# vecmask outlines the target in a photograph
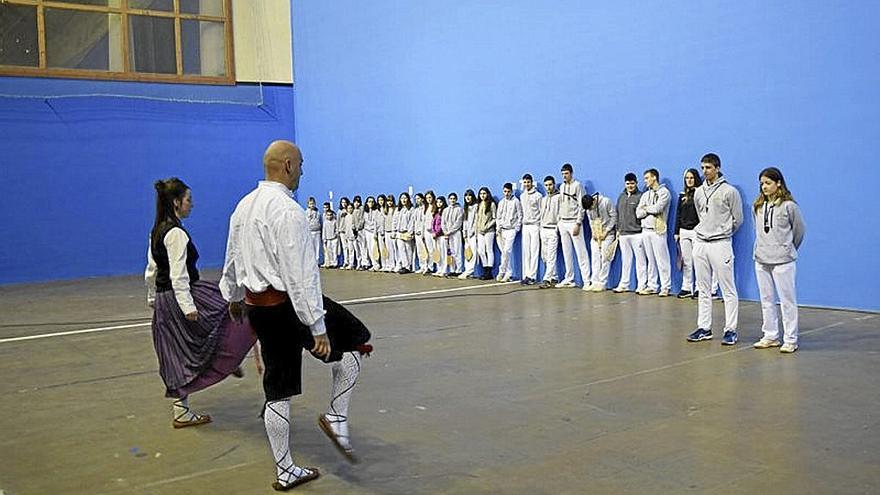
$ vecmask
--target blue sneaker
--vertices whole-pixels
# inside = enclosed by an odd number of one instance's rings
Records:
[[[722,341],[722,345],[735,345],[737,341],[737,333],[732,330],[726,330],[723,335]]]
[[[692,342],[696,342],[706,340],[710,340],[713,338],[712,331],[700,328],[698,328],[686,337],[687,341]]]

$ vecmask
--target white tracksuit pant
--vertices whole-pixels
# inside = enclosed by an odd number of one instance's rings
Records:
[[[370,266],[369,256],[367,250],[368,243],[367,238],[368,233],[364,231],[359,231],[355,241],[355,253],[359,267],[365,268]]]
[[[443,274],[450,273],[461,273],[462,269],[462,247],[461,230],[447,236],[442,236],[437,239],[440,244],[441,258],[439,263],[438,272]]]
[[[511,260],[515,238],[516,238],[517,230],[513,229],[500,229],[499,234],[499,246],[501,254],[501,257],[499,266],[498,277],[513,277],[513,272]]]
[[[777,294],[780,302],[784,335],[783,339],[784,343],[797,344],[799,331],[795,281],[796,275],[796,261],[774,265],[755,262],[755,271],[758,284],[763,316],[762,336],[766,339],[779,340],[779,320],[775,301]]]
[[[602,287],[603,289],[607,288],[608,277],[615,252],[610,252],[610,258],[605,259],[605,254],[616,238],[616,233],[610,233],[601,242],[591,238],[592,261],[591,265],[592,271],[591,285],[596,285]]]
[[[377,253],[381,253],[381,247],[378,243],[382,242],[381,238],[377,238],[376,232],[363,231],[363,235],[365,236],[367,243],[367,251],[373,267],[374,269],[378,269],[380,265],[381,254],[377,255]]]
[[[343,266],[345,267],[352,268],[356,267],[355,262],[356,264],[355,243],[355,239],[351,239],[343,238],[342,242],[343,248]]]
[[[330,267],[334,267],[338,266],[339,242],[339,238],[333,238],[335,239],[324,240],[324,264]]]
[[[387,254],[382,261],[382,267],[383,271],[393,271],[397,265],[397,258],[396,254],[397,248],[396,240],[393,232],[386,231],[385,233],[384,240]]]
[[[481,264],[488,272],[492,271],[494,264],[494,248],[496,232],[491,230],[483,234],[477,234],[477,240],[479,260]]]
[[[559,239],[558,231],[556,227],[545,226],[540,228],[540,232],[541,248],[540,247],[541,256],[544,262],[545,270],[543,281],[557,281],[557,254]]]
[[[540,253],[540,246],[541,242],[540,235],[540,226],[537,224],[524,224],[522,227],[522,278],[534,280],[537,278],[538,266],[538,261]]]
[[[397,258],[396,269],[411,269],[413,258],[414,244],[413,240],[406,240],[399,238],[397,240],[397,249],[396,254]]]
[[[590,279],[590,261],[584,238],[584,229],[581,227],[577,236],[572,235],[577,222],[573,220],[560,220],[558,226],[563,255],[565,266],[565,275],[561,283],[573,283],[575,275],[574,272],[574,263],[572,249],[576,252],[580,273],[584,284],[587,285]]]
[[[321,252],[322,244],[322,233],[319,229],[318,231],[310,231],[310,238],[315,254],[316,262],[320,263]]]
[[[692,292],[696,291],[694,272],[693,249],[696,238],[695,230],[680,229],[679,234],[679,244],[682,256],[682,272],[683,274],[681,290]],[[718,291],[718,283],[717,278],[713,273],[712,282],[712,295]]]
[[[652,229],[645,229],[642,233],[642,240],[648,263],[647,278],[647,288],[651,290],[671,291],[671,272],[670,259],[666,236],[666,233],[662,234],[658,234]],[[657,282],[658,271],[660,281],[659,288]]]
[[[695,231],[686,229],[679,229],[679,246],[681,251],[682,263],[682,282],[681,291],[694,292],[694,273],[693,250],[695,239]]]
[[[711,330],[712,318],[712,308],[711,287],[713,274],[717,277],[722,292],[725,314],[725,325],[724,330],[736,330],[738,323],[738,295],[734,280],[734,253],[732,247],[732,242],[730,238],[711,242],[705,242],[697,239],[694,245],[694,260],[697,282],[697,287],[699,291],[697,324],[699,328]]]
[[[437,241],[434,237],[432,232],[427,231],[423,233],[423,239],[424,239],[427,252],[427,259],[424,265],[420,269],[420,271],[425,272],[431,271],[436,269],[437,264],[433,260],[433,254],[435,249],[435,245]]]
[[[632,265],[633,258],[635,258],[637,285],[636,291],[644,289],[647,282],[647,274],[646,270],[647,262],[645,251],[642,242],[642,238],[641,234],[628,234],[619,236],[619,247],[622,263],[621,278],[617,288],[620,290],[628,291],[630,286]]]
[[[469,248],[472,255],[470,260],[464,258],[464,270],[463,275],[466,277],[474,274],[476,264],[479,258],[479,255],[477,245],[477,236],[473,235],[464,239],[465,246]]]

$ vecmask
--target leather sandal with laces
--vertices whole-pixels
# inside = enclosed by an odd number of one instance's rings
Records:
[[[340,438],[344,438],[348,440],[347,436],[339,435],[333,431],[331,423],[323,413],[318,419],[318,423],[321,429],[330,439],[336,448],[349,462],[353,464],[358,462],[354,455],[353,451],[350,447],[346,447],[340,442]],[[345,419],[333,421],[336,422],[340,422],[345,421]]]

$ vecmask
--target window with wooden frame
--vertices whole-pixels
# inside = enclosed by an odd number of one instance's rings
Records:
[[[234,84],[231,0],[0,0],[0,75],[217,84]]]

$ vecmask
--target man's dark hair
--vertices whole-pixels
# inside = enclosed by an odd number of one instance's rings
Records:
[[[523,175],[522,180],[527,180],[532,181],[534,180],[531,174],[526,173],[526,174]]]
[[[721,168],[721,162],[720,158],[717,154],[709,153],[704,155],[701,159],[701,163],[707,163],[712,164],[716,168]]]
[[[503,189],[508,189],[512,191],[513,189],[513,184],[508,182],[503,185]]]
[[[555,177],[549,175],[544,178],[544,182],[549,181],[553,181],[555,185]]]
[[[561,171],[565,172],[563,171],[573,172],[573,168],[571,164],[570,163],[566,163],[562,165],[561,170]]]
[[[650,169],[645,170],[644,174],[651,174],[655,179],[659,179],[659,172],[658,170],[654,168],[650,168]]]
[[[625,182],[629,182],[630,181],[634,182],[638,182],[637,176],[634,173],[630,172],[626,174],[624,178]]]

